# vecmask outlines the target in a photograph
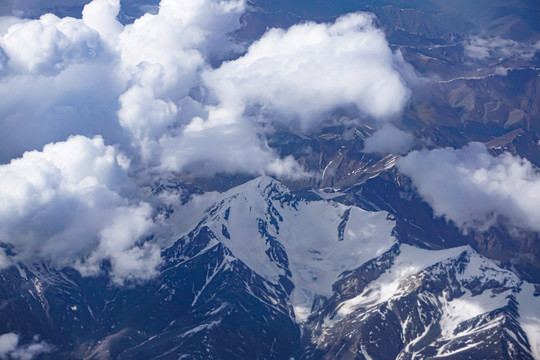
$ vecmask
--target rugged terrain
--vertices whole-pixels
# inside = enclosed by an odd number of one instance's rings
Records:
[[[303,135],[284,127],[269,133],[266,144],[282,158],[293,156],[312,176],[299,179],[282,179],[239,173],[222,173],[210,178],[175,172],[148,187],[148,202],[161,204],[158,198],[165,193],[171,206],[157,208],[158,215],[172,225],[173,234],[159,243],[163,260],[154,279],[117,284],[110,280],[111,264],[104,260],[99,276],[83,276],[76,269],[42,261],[21,262],[0,271],[0,334],[15,333],[31,358],[56,359],[423,359],[540,359],[540,234],[532,229],[518,228],[502,216],[485,228],[465,229],[437,214],[410,179],[395,166],[403,154],[365,152],[365,142],[377,131],[374,121],[346,122],[347,108],[333,114],[322,128]],[[540,5],[534,1],[453,2],[447,5],[437,1],[277,1],[253,0],[242,18],[242,27],[230,36],[243,45],[251,43],[270,27],[285,27],[308,20],[329,21],[348,11],[372,11],[392,48],[409,64],[414,87],[402,118],[394,125],[414,135],[412,149],[460,148],[473,141],[483,143],[492,157],[511,155],[529,161],[537,174],[540,166],[540,37]],[[146,11],[155,11],[156,1],[125,1],[119,18],[126,24]],[[69,6],[19,8],[34,18],[51,9],[61,16],[80,12],[83,2]],[[9,359],[24,359],[14,352],[4,354]]]
[[[328,200],[302,200],[272,178],[262,177],[226,192],[196,218],[192,228],[171,244],[163,244],[166,261],[155,280],[121,288],[111,285],[107,277],[84,279],[75,270],[49,268],[44,265],[20,265],[1,272],[1,295],[3,300],[0,331],[26,334],[28,341],[35,335],[55,347],[45,358],[131,359],[224,358],[352,358],[403,359],[440,357],[449,359],[468,358],[532,359],[538,357],[540,324],[536,315],[540,300],[534,293],[534,286],[479,254],[469,246],[453,247],[447,250],[429,250],[429,232],[414,239],[400,236],[395,217],[384,211],[369,211]]]

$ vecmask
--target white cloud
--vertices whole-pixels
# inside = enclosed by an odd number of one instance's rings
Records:
[[[97,275],[100,271],[99,265],[102,259],[109,259],[113,270],[111,279],[118,284],[123,284],[125,280],[133,279],[138,280],[144,280],[154,277],[157,273],[156,267],[162,262],[159,247],[149,243],[145,243],[141,246],[134,246],[144,235],[148,234],[153,224],[151,220],[152,210],[151,206],[145,202],[136,206],[126,207],[122,206],[115,209],[114,219],[107,224],[99,233],[100,242],[96,249],[83,261],[77,261],[76,268],[84,275]]]
[[[277,158],[266,166],[266,173],[275,176],[279,178],[286,178],[294,180],[304,179],[307,178],[312,177],[316,174],[306,172],[304,168],[291,156],[288,156],[283,159]]]
[[[126,253],[133,254],[137,252],[137,245],[150,230],[153,223],[151,219],[152,209],[149,204],[131,199],[137,197],[135,185],[127,175],[126,161],[113,147],[105,145],[101,137],[91,139],[76,135],[63,142],[46,145],[42,152],[34,151],[25,153],[22,158],[12,160],[9,164],[0,166],[0,241],[14,246],[16,261],[31,259],[36,257],[48,259],[61,266],[73,265],[76,261],[83,273],[90,275],[98,272],[100,261],[107,259],[111,261],[113,278],[147,278],[159,263],[159,253],[146,245],[145,251],[139,254],[130,268],[125,265]]]
[[[95,0],[84,7],[82,19],[59,18],[49,13],[36,20],[18,22],[5,19],[6,29],[0,44],[7,57],[6,71],[0,86],[0,124],[6,131],[0,137],[0,149],[5,161],[51,141],[59,141],[74,133],[90,136],[101,134],[108,142],[120,144],[140,166],[203,173],[206,168],[209,175],[219,172],[270,172],[296,177],[302,173],[301,167],[290,159],[280,159],[266,144],[264,138],[268,130],[268,120],[295,127],[298,120],[305,131],[317,127],[335,108],[355,106],[363,114],[383,119],[398,115],[410,95],[403,78],[410,75],[400,55],[392,53],[382,32],[373,25],[373,16],[363,13],[347,15],[330,24],[308,23],[294,26],[287,30],[271,30],[250,47],[246,55],[212,70],[209,62],[242,49],[230,41],[227,34],[240,26],[240,17],[246,9],[244,0],[219,1],[211,0],[182,1],[162,0],[157,14],[146,14],[124,27],[116,19],[120,6],[119,0]],[[195,100],[191,95],[194,88],[202,94]]]
[[[513,222],[516,226],[540,232],[538,219],[540,215],[540,173],[529,161],[505,153],[497,157],[491,156],[482,143],[472,143],[460,149],[445,148],[428,151],[414,151],[398,161],[398,167],[400,171],[411,178],[419,193],[433,208],[435,215],[442,216],[463,228],[476,227],[482,230],[490,226],[499,216],[503,216]]]
[[[3,0],[0,4],[0,16],[25,16],[38,15],[49,9],[57,7],[62,7],[64,8],[72,6],[74,7],[81,6],[91,1],[92,0]]]
[[[116,19],[120,6],[119,0],[95,0],[85,6],[81,19],[59,17],[49,13],[36,20],[23,20],[12,18],[0,18],[0,73],[3,77],[0,83],[0,124],[6,129],[0,137],[1,162],[20,155],[25,151],[39,148],[51,141],[57,141],[75,133],[82,133],[90,136],[100,134],[111,142],[120,143],[127,150],[129,143],[125,137],[130,137],[132,144],[142,152],[143,158],[153,158],[158,139],[170,128],[189,122],[193,116],[201,114],[201,107],[188,96],[190,90],[200,85],[200,73],[207,65],[208,60],[234,52],[236,47],[227,37],[227,33],[241,26],[239,19],[245,8],[244,0],[219,1],[209,0],[184,1],[162,0],[158,14],[146,14],[125,28]]]
[[[15,157],[21,156],[24,151],[42,148],[47,142],[63,140],[72,134],[80,133],[89,136],[101,134],[110,142],[126,143],[122,130],[116,119],[116,114],[110,110],[117,107],[118,84],[111,75],[106,64],[102,62],[89,62],[70,66],[55,77],[38,75],[34,76],[25,74],[9,76],[0,79],[0,143],[0,162],[4,163]]]
[[[114,45],[120,32],[122,31],[123,27],[116,18],[120,10],[120,0],[94,0],[85,6],[82,13],[82,19],[85,24],[99,33],[102,39],[109,43]]]
[[[263,136],[259,133],[260,129],[256,125],[241,117],[237,118],[231,117],[226,108],[211,108],[207,121],[197,117],[178,134],[164,137],[160,140],[160,145],[163,150],[160,162],[162,168],[169,171],[182,172],[195,176],[211,176],[217,173],[248,173],[260,175],[265,174],[273,175],[283,178],[297,179],[311,176],[291,156],[281,160],[274,150],[269,148]]]
[[[326,120],[329,113],[337,107],[355,105],[361,112],[377,118],[386,118],[400,113],[410,94],[399,73],[400,58],[394,55],[388,45],[383,32],[373,25],[373,16],[366,13],[356,13],[339,17],[334,24],[307,23],[293,26],[287,30],[272,29],[250,47],[246,55],[222,65],[219,69],[207,71],[203,76],[206,85],[214,91],[222,106],[232,109],[235,116],[239,116],[250,106],[256,105],[262,107],[261,113],[277,113],[274,120],[287,122],[299,120],[303,129],[308,129]]]
[[[104,46],[98,33],[90,28],[81,19],[67,18],[61,19],[49,13],[36,20],[16,22],[0,18],[0,23],[7,23],[8,27],[0,37],[0,46],[6,57],[4,72],[0,78],[0,125],[2,129],[0,133],[0,162],[7,162],[11,158],[21,156],[24,151],[40,148],[48,142],[61,140],[72,134],[79,133],[89,135],[104,134],[110,141],[122,142],[123,135],[116,119],[117,98],[122,88],[112,70],[111,55]]]
[[[0,357],[3,357],[8,355],[8,354],[16,349],[18,344],[18,335],[13,333],[9,333],[1,335],[0,336]]]
[[[43,258],[61,266],[74,265],[85,275],[93,275],[99,272],[102,259],[111,262],[113,282],[121,283],[127,279],[146,279],[154,276],[161,260],[159,248],[143,240],[154,228],[151,205],[141,202],[134,182],[127,176],[127,169],[115,148],[105,145],[101,136],[91,139],[81,136],[46,145],[43,151],[23,151],[38,148],[51,140],[58,141],[73,133],[102,134],[108,142],[120,143],[124,150],[130,150],[125,135],[129,136],[142,155],[151,158],[160,153],[158,140],[184,121],[189,122],[195,115],[204,115],[203,106],[187,96],[191,88],[199,86],[200,73],[209,57],[227,53],[235,46],[226,40],[226,33],[239,26],[239,18],[244,9],[244,1],[161,1],[159,14],[147,14],[125,28],[115,19],[119,9],[119,0],[95,0],[84,8],[82,19],[62,18],[49,14],[35,20],[0,19],[0,40],[3,77],[0,83],[0,119],[3,161],[15,158],[8,164],[0,166],[0,242],[13,246],[16,256],[7,256],[3,248],[0,253],[0,264],[3,268],[13,261]],[[130,152],[131,156],[137,161],[137,153]]]
[[[415,137],[411,134],[400,130],[390,124],[385,124],[381,129],[377,131],[370,137],[365,140],[364,152],[369,152],[387,154],[389,153],[398,154],[406,153],[411,147]]]
[[[216,2],[209,0],[183,1],[162,0],[158,14],[146,14],[124,29],[120,36],[117,49],[121,60],[120,71],[125,80],[132,85],[120,98],[120,106],[119,117],[121,125],[130,133],[136,146],[141,147],[143,159],[150,160],[154,157],[158,139],[166,133],[167,128],[177,126],[190,120],[186,115],[193,115],[192,106],[188,106],[185,113],[182,105],[190,105],[187,99],[191,89],[199,85],[201,71],[207,66],[207,62],[212,52],[225,53],[232,47],[225,35],[240,26],[239,19],[244,10],[245,4],[242,0]]]
[[[129,131],[132,138],[136,141],[136,145],[140,148],[141,154],[144,159],[151,159],[157,151],[158,152],[156,141],[166,132],[167,127],[173,125],[177,118],[178,112],[178,107],[173,101],[165,101],[155,97],[154,93],[147,88],[135,85],[119,97],[120,109],[118,113],[119,122],[123,128]]]
[[[400,113],[409,96],[409,92],[398,70],[401,66],[406,71],[401,57],[392,53],[382,32],[374,27],[372,16],[363,12],[340,17],[334,24],[308,23],[294,26],[287,30],[273,29],[252,45],[244,56],[225,63],[217,69],[208,69],[203,75],[204,83],[218,103],[213,106],[207,106],[208,114],[206,118],[196,118],[177,135],[163,138],[160,143],[163,149],[162,164],[166,169],[201,174],[212,174],[220,171],[235,172],[268,173],[286,177],[298,178],[307,175],[300,165],[291,158],[281,160],[266,146],[262,124],[271,125],[276,122],[296,129],[299,121],[302,129],[308,131],[327,120],[332,111],[340,107],[355,106],[363,113],[385,120]]]
[[[528,44],[516,42],[516,41],[499,37],[492,37],[472,36],[464,45],[465,53],[469,58],[481,60],[493,57],[518,57],[527,60],[531,60],[538,48],[533,44]]]
[[[117,21],[120,0],[94,0],[85,7],[80,19],[46,14],[35,20],[0,17],[0,164],[0,204],[0,241],[14,247],[15,259],[0,249],[0,266],[6,266],[10,261],[38,258],[49,259],[61,265],[74,265],[85,275],[97,274],[104,259],[111,263],[113,280],[119,284],[128,279],[145,279],[154,276],[161,260],[159,250],[144,238],[155,231],[152,207],[144,202],[119,153],[119,148],[130,158],[132,170],[142,177],[161,171],[183,172],[198,176],[211,176],[219,172],[268,174],[295,179],[311,176],[291,157],[283,159],[267,145],[266,137],[276,123],[309,132],[325,121],[339,107],[354,108],[358,117],[367,116],[385,120],[399,115],[410,94],[406,86],[412,75],[399,54],[391,51],[382,32],[373,25],[373,16],[361,13],[346,15],[329,24],[304,23],[285,30],[272,29],[246,50],[231,41],[228,34],[239,27],[246,5],[244,0],[161,0],[157,14],[147,13],[125,27]],[[241,53],[246,54],[215,69],[222,60]]]
[[[30,360],[41,354],[46,353],[51,351],[52,347],[48,344],[42,341],[40,342],[38,338],[34,338],[33,342],[27,345],[19,345],[19,336],[14,333],[7,333],[0,336],[0,359],[26,360]]]
[[[182,133],[176,136],[163,137],[160,142],[163,152],[160,165],[166,170],[187,172],[195,176],[210,176],[219,172],[264,173],[265,167],[275,160],[275,155],[256,134],[256,129],[250,124],[246,122],[222,124],[220,123],[214,124],[210,121],[206,122],[197,117]]]

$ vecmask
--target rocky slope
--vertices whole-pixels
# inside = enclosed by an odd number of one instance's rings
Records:
[[[437,357],[450,359],[481,358],[538,358],[537,333],[540,327],[534,314],[540,303],[530,284],[479,255],[468,246],[437,251],[405,244],[399,235],[394,218],[384,211],[368,211],[329,200],[307,201],[294,195],[280,183],[263,176],[222,194],[211,206],[192,219],[199,219],[177,240],[163,246],[163,256],[166,260],[157,278],[149,282],[120,287],[111,284],[107,277],[83,278],[74,269],[52,269],[44,265],[19,265],[0,272],[2,308],[0,315],[0,333],[19,333],[23,342],[31,342],[35,335],[54,347],[42,358],[67,359],[216,359],[351,358],[404,359]]]

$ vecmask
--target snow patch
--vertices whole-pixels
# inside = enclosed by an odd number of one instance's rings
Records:
[[[505,293],[495,294],[491,291],[484,291],[483,293],[473,296],[470,291],[466,290],[466,293],[459,298],[448,301],[444,299],[440,299],[443,306],[443,314],[440,321],[441,331],[443,337],[451,339],[457,335],[454,332],[458,325],[468,320],[503,307],[507,305],[508,301],[507,296],[511,294],[513,290],[507,290]]]
[[[206,223],[219,240],[240,260],[257,273],[272,283],[277,284],[282,276],[288,277],[295,285],[291,298],[297,322],[303,322],[311,311],[315,298],[332,296],[332,286],[343,271],[353,270],[367,261],[387,251],[396,241],[392,234],[395,223],[387,218],[387,212],[368,212],[358,208],[352,208],[329,201],[304,201],[295,197],[283,185],[269,177],[263,176],[224,193],[214,206],[208,209]],[[342,226],[343,236],[340,242],[339,228],[347,211],[350,211],[346,225]]]
[[[531,352],[535,360],[540,360],[540,297],[534,295],[534,285],[527,283],[522,284],[521,291],[516,297],[519,304],[518,312],[520,317],[519,321],[523,330],[526,334],[531,347]]]

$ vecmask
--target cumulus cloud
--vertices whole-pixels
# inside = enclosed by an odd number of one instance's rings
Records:
[[[492,37],[472,36],[469,40],[465,42],[464,49],[467,56],[473,59],[482,60],[493,57],[518,57],[529,61],[534,56],[538,48],[535,44],[528,44],[517,42],[516,41],[499,37]]]
[[[6,130],[0,136],[1,161],[5,162],[27,150],[39,148],[51,141],[64,140],[69,134],[80,133],[89,136],[100,134],[112,142],[121,144],[127,150],[130,142],[146,161],[153,157],[157,141],[168,129],[189,122],[194,115],[201,115],[201,106],[189,96],[189,92],[200,85],[200,74],[211,59],[226,56],[240,49],[229,40],[227,34],[240,26],[239,19],[245,8],[244,0],[218,1],[210,0],[182,1],[162,0],[157,14],[146,14],[131,24],[124,26],[116,19],[120,8],[120,0],[94,0],[84,7],[81,19],[46,14],[35,20],[0,18],[0,75],[2,79],[0,86],[0,123]]]
[[[250,123],[219,123],[215,124],[210,121],[206,122],[199,118],[195,120],[183,131],[181,135],[162,138],[160,143],[163,149],[161,161],[161,167],[169,171],[178,171],[187,173],[193,176],[207,176],[221,172],[228,173],[253,173],[259,175],[266,174],[278,176],[284,178],[297,179],[311,176],[291,157],[280,159],[274,151],[267,146],[265,140],[258,136]]]
[[[42,151],[26,152],[22,158],[14,159],[8,164],[0,166],[0,242],[12,245],[16,254],[13,260],[17,261],[38,258],[48,259],[61,266],[73,265],[76,261],[82,273],[89,275],[98,274],[100,261],[106,259],[111,262],[113,275],[117,280],[128,278],[148,278],[160,261],[159,251],[151,246],[137,247],[143,236],[148,234],[152,224],[152,209],[149,204],[131,199],[135,198],[136,186],[127,175],[128,161],[111,146],[106,146],[100,136],[92,139],[81,136],[74,136],[65,141],[46,145]],[[125,265],[126,255],[137,259],[130,268]]]
[[[391,153],[398,154],[406,153],[411,147],[415,137],[411,134],[398,129],[394,126],[390,124],[385,124],[381,129],[377,131],[370,137],[365,140],[364,152],[380,153],[385,154]]]
[[[225,54],[234,47],[225,35],[240,26],[239,19],[244,10],[245,5],[242,0],[217,2],[209,0],[184,1],[161,0],[158,14],[146,14],[124,29],[120,35],[117,48],[120,56],[120,73],[130,86],[120,98],[119,122],[130,133],[135,145],[141,148],[143,160],[150,161],[159,153],[158,140],[165,135],[167,129],[176,127],[186,123],[196,114],[201,112],[201,107],[189,96],[190,90],[198,86],[200,82],[200,75],[213,53]]]
[[[48,74],[58,72],[73,62],[80,62],[94,56],[99,52],[100,42],[98,34],[79,20],[72,18],[65,18],[61,19],[52,14],[45,14],[38,20],[15,24],[9,28],[7,32],[0,40],[0,44],[9,58],[8,66],[15,70],[37,73]]]
[[[45,342],[39,340],[39,338],[34,338],[32,343],[25,345],[19,345],[19,336],[14,333],[7,333],[0,336],[0,359],[29,360],[33,359],[37,356],[51,351],[52,347]]]
[[[56,7],[63,7],[64,9],[67,7],[80,7],[92,0],[3,0],[0,4],[0,16],[38,16],[49,9]]]
[[[197,117],[177,135],[162,139],[162,165],[168,169],[210,174],[220,171],[230,172],[239,171],[257,173],[265,172],[286,177],[298,178],[307,175],[292,158],[280,159],[266,146],[262,124],[269,126],[276,124],[305,131],[313,130],[327,120],[333,111],[341,107],[355,107],[360,114],[386,120],[399,114],[408,98],[409,92],[399,70],[408,71],[400,56],[392,53],[382,32],[373,25],[373,16],[365,13],[356,13],[340,17],[335,23],[325,24],[307,23],[293,26],[287,30],[273,29],[249,47],[245,55],[237,59],[223,63],[219,68],[206,70],[202,76],[204,84],[217,103],[206,107],[208,114],[205,118]]]
[[[199,121],[194,120],[180,135],[162,138],[160,143],[163,149],[161,161],[161,166],[170,171],[177,171],[186,172],[195,176],[203,176],[220,172],[226,172],[263,173],[266,165],[275,158],[269,149],[264,149],[264,141],[258,138],[247,122],[241,125],[237,123],[227,124],[209,124],[199,118]]]
[[[14,351],[16,348],[18,344],[18,335],[13,333],[9,333],[1,335],[0,336],[0,356],[7,356],[8,353]]]
[[[235,47],[227,38],[226,33],[239,26],[239,18],[244,9],[244,1],[162,1],[157,15],[147,14],[130,25],[123,26],[116,19],[120,5],[119,0],[94,0],[84,8],[81,19],[61,18],[48,13],[35,20],[4,18],[0,20],[0,58],[1,62],[0,103],[2,161],[10,163],[0,166],[0,222],[1,234],[0,266],[4,267],[16,261],[46,259],[60,266],[73,265],[84,275],[96,275],[100,270],[103,259],[110,263],[112,280],[119,284],[128,279],[146,279],[154,276],[161,261],[160,249],[145,240],[154,230],[153,208],[141,199],[136,183],[128,175],[128,162],[114,147],[106,146],[103,137],[109,142],[116,143],[137,161],[137,150],[144,159],[160,152],[158,140],[171,130],[197,115],[203,115],[202,105],[189,96],[190,90],[199,85],[201,72],[211,57],[223,55]],[[77,136],[59,142],[75,133],[104,135],[92,138]],[[51,141],[59,141],[45,146],[42,151],[24,151],[38,148]]]
[[[4,163],[15,157],[21,156],[24,151],[41,148],[47,143],[66,139],[69,135],[80,133],[87,135],[103,134],[112,142],[124,142],[121,129],[116,119],[117,99],[122,87],[111,67],[112,56],[104,46],[98,33],[79,19],[69,18],[61,19],[50,13],[34,20],[16,22],[0,18],[0,23],[8,23],[7,29],[0,36],[0,47],[5,55],[4,72],[0,72],[0,125],[3,129],[0,133],[0,162]]]
[[[145,168],[149,166],[179,171],[192,171],[191,166],[199,161],[209,173],[239,171],[257,173],[264,171],[297,178],[302,171],[298,164],[293,166],[290,159],[280,159],[266,145],[264,137],[272,123],[310,130],[319,125],[337,108],[354,106],[362,115],[385,119],[399,114],[409,95],[404,78],[409,75],[402,57],[392,52],[382,32],[373,25],[373,16],[363,13],[346,15],[329,24],[304,23],[285,30],[273,29],[252,45],[245,55],[215,69],[209,64],[244,49],[231,41],[227,34],[239,27],[246,3],[242,0],[219,1],[211,0],[182,1],[162,0],[157,13],[144,15],[124,27],[116,18],[120,9],[120,0],[94,0],[84,7],[81,19],[61,18],[49,13],[36,20],[15,22],[11,20],[0,40],[0,45],[6,55],[6,73],[0,86],[0,112],[4,135],[4,161],[53,141],[59,141],[74,133],[92,136],[99,134],[112,143],[117,143]],[[224,161],[223,150],[227,150],[232,154]]]
[[[117,19],[117,16],[120,10],[120,0],[94,0],[85,6],[82,13],[82,19],[85,24],[99,33],[102,39],[108,43],[114,46],[121,31],[122,31],[123,27]]]
[[[505,153],[497,157],[491,156],[482,143],[472,143],[460,149],[445,148],[428,151],[414,151],[398,161],[398,167],[400,171],[411,178],[419,193],[433,208],[435,215],[451,220],[464,229],[474,227],[485,231],[500,215],[510,220],[516,226],[540,232],[540,224],[537,219],[540,214],[540,173],[529,161]]]
[[[282,117],[284,121],[298,120],[304,129],[317,125],[324,121],[329,112],[341,106],[355,105],[361,112],[377,118],[385,118],[399,113],[410,94],[398,71],[399,60],[390,49],[383,33],[373,25],[373,16],[366,13],[356,13],[339,17],[334,24],[307,23],[293,26],[287,30],[272,29],[250,47],[246,55],[225,63],[218,69],[208,71],[203,76],[205,83],[216,95],[222,105],[229,108],[239,117],[249,105],[262,106],[261,112],[277,112],[276,121]]]

